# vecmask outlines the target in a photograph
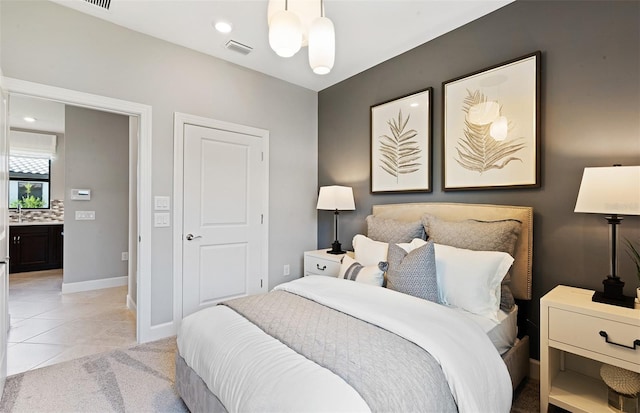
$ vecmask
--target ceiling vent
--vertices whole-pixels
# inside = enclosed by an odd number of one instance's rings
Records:
[[[249,46],[240,43],[233,40],[229,40],[225,45],[226,48],[244,55],[247,55],[252,52],[253,48]]]
[[[109,11],[111,0],[83,0],[89,3],[105,9]]]

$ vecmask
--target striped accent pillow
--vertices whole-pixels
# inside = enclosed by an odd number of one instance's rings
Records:
[[[341,278],[363,283],[376,286],[382,286],[384,281],[384,272],[387,270],[388,264],[383,261],[379,262],[378,265],[364,266],[346,254],[342,260],[338,278]]]

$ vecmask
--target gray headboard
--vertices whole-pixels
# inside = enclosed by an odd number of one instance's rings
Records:
[[[449,221],[458,221],[468,219],[489,220],[516,219],[522,222],[521,233],[515,247],[514,262],[511,274],[511,289],[516,299],[531,300],[533,229],[533,209],[530,207],[481,204],[449,203],[408,203],[402,204],[373,205],[373,215],[403,221],[419,221],[421,216],[427,213]]]

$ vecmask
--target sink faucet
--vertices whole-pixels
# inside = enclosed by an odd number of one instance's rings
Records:
[[[18,215],[18,222],[21,223],[22,221],[22,206],[20,202],[19,202],[17,207]]]

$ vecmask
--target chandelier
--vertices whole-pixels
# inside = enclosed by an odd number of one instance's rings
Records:
[[[324,5],[323,0],[269,0],[268,11],[269,37],[269,44],[276,54],[282,57],[292,57],[304,46],[308,46],[308,53],[309,63],[314,73],[321,75],[328,74],[334,65],[335,55],[335,34],[333,22],[324,15]]]

